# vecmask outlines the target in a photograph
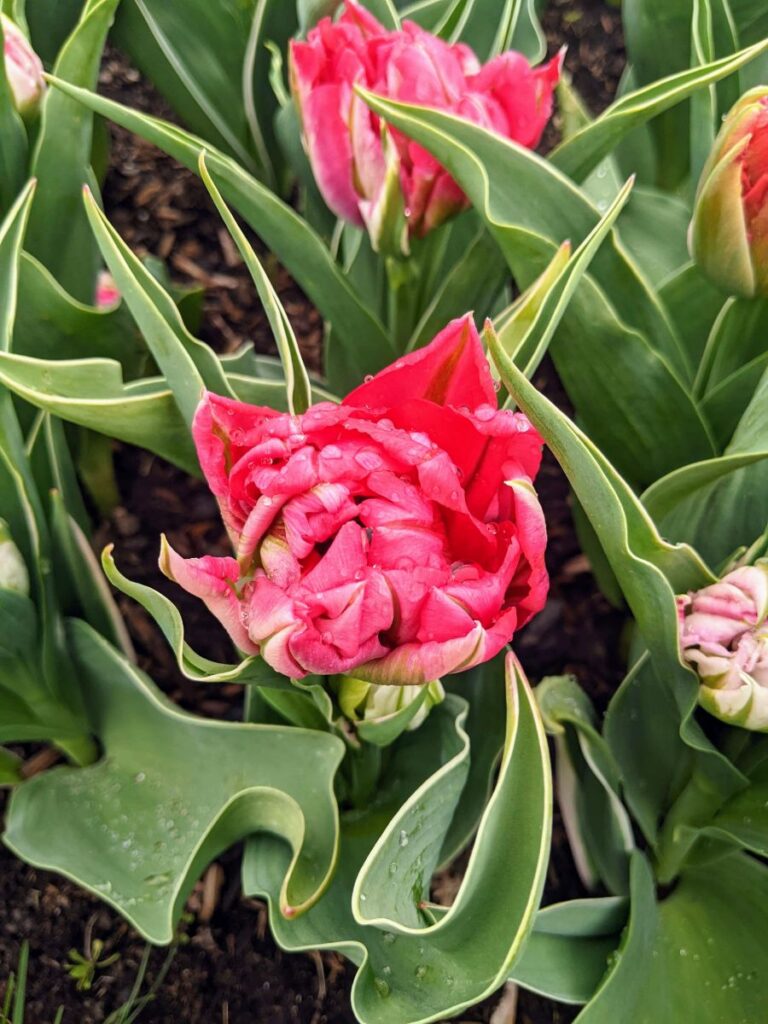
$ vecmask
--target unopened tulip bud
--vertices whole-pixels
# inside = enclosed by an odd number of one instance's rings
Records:
[[[115,308],[121,302],[121,294],[111,274],[107,270],[103,270],[98,273],[96,288],[95,301],[96,307],[104,312]]]
[[[32,48],[26,36],[10,18],[1,14],[4,42],[5,73],[17,110],[23,115],[33,114],[39,105],[46,88],[41,60]]]
[[[710,713],[723,720],[752,730],[768,731],[768,559],[761,559],[755,565],[736,568],[717,583],[678,599],[681,649],[684,660],[697,672],[700,682],[699,701]]]
[[[746,297],[768,294],[768,88],[763,86],[746,93],[727,115],[701,176],[695,203],[689,240],[692,257],[711,280],[729,293]]]
[[[27,569],[21,553],[12,538],[5,522],[0,519],[0,590],[11,590],[26,596],[29,594],[29,578]]]
[[[362,721],[374,724],[388,719],[409,707],[413,702],[418,700],[422,703],[407,726],[408,730],[414,730],[422,724],[433,707],[442,702],[446,693],[438,680],[425,686],[411,685],[401,686],[373,684],[350,677],[343,677],[339,689],[339,703],[346,717],[351,721],[357,723]]]

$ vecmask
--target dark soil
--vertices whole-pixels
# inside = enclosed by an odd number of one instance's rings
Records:
[[[189,901],[190,917],[162,985],[139,1019],[150,1024],[352,1024],[348,993],[354,971],[336,954],[286,955],[275,947],[267,928],[265,907],[242,899],[239,890],[238,851],[233,850],[212,867]],[[165,259],[176,284],[206,287],[201,336],[219,351],[233,351],[249,339],[261,353],[275,350],[251,282],[197,178],[148,145],[113,126],[113,153],[103,197],[111,220],[136,251]],[[117,915],[56,876],[24,866],[0,848],[0,980],[14,969],[22,939],[31,943],[26,1024],[51,1024],[59,1005],[65,1005],[64,1024],[99,1024],[129,996],[146,946]],[[122,504],[98,530],[97,546],[114,540],[118,564],[128,576],[164,591],[178,603],[200,652],[216,660],[231,660],[227,636],[199,603],[162,578],[155,566],[159,535],[164,531],[180,554],[225,553],[227,546],[215,504],[205,485],[144,452],[118,445],[115,455]],[[622,671],[619,638],[623,618],[600,596],[572,528],[567,484],[553,459],[547,456],[537,485],[549,524],[549,566],[553,585],[547,607],[516,640],[516,649],[531,679],[572,671],[601,708],[616,686]],[[611,100],[625,59],[618,10],[595,0],[552,0],[544,19],[551,52],[568,43],[566,64],[580,93],[596,112]],[[181,677],[165,642],[143,610],[121,596],[120,600],[142,667],[180,704],[204,715],[235,718],[241,714],[241,688],[194,686]],[[286,273],[276,265],[270,269],[310,367],[320,367],[321,318]],[[170,118],[160,99],[116,53],[104,61],[102,91],[130,105]],[[97,973],[91,991],[79,992],[65,970],[70,949],[86,952],[92,939],[101,939],[120,959]],[[561,827],[557,821],[545,903],[583,894]],[[521,991],[516,1012],[499,1010],[496,1024],[566,1024],[576,1012]],[[545,365],[536,383],[563,407],[568,407],[552,368]],[[499,1003],[499,994],[455,1021],[488,1022]],[[145,984],[150,984],[164,965],[166,950],[152,951]]]

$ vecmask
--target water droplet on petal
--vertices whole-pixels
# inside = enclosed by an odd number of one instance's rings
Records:
[[[373,375],[371,374],[366,374],[364,377],[364,383],[368,383],[374,379]]]

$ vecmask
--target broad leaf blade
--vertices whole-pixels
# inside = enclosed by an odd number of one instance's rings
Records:
[[[75,621],[70,630],[94,728],[109,756],[86,770],[59,769],[36,777],[14,792],[4,842],[28,862],[66,875],[109,902],[152,942],[169,943],[189,892],[204,867],[221,852],[251,832],[267,830],[280,836],[292,846],[292,860],[280,886],[280,905],[295,915],[318,899],[329,881],[337,856],[338,820],[332,781],[344,748],[340,741],[322,732],[211,721],[181,712],[159,695],[150,682],[85,625]],[[289,743],[296,756],[284,757]]]
[[[699,90],[705,88],[729,75],[768,50],[768,40],[763,40],[734,54],[701,66],[685,70],[653,82],[623,97],[614,103],[597,119],[558,146],[549,157],[554,165],[578,183],[583,181],[587,176],[627,133],[676,105]],[[658,27],[654,31],[658,38]]]
[[[300,414],[306,411],[311,403],[311,387],[295,335],[284,309],[269,279],[249,242],[229,210],[206,168],[205,153],[201,153],[198,171],[245,263],[253,280],[267,316],[282,363],[286,385],[288,409],[293,414]]]
[[[49,90],[44,101],[40,130],[32,162],[32,172],[41,184],[33,209],[26,244],[27,249],[44,264],[71,295],[84,302],[90,302],[93,297],[98,266],[98,255],[81,204],[81,188],[91,178],[90,167],[94,115],[59,90]],[[62,49],[56,64],[56,75],[79,86],[95,88],[104,43],[119,0],[103,0],[86,6],[80,21]]]
[[[550,786],[545,743],[530,694],[518,670],[509,663],[507,744],[497,786],[481,823],[465,881],[454,905],[436,925],[369,920],[364,897],[383,886],[396,887],[399,872],[415,872],[422,833],[412,827],[422,821],[424,867],[438,847],[439,833],[429,830],[430,808],[441,799],[443,779],[449,789],[469,751],[462,725],[464,703],[450,694],[415,733],[406,733],[392,748],[392,769],[366,812],[346,822],[338,875],[324,899],[295,925],[273,916],[272,927],[279,942],[287,949],[337,948],[361,966],[353,987],[353,1008],[362,1024],[426,1024],[457,1012],[498,987],[520,954],[522,942],[533,923],[549,841]],[[245,887],[271,894],[282,863],[278,848],[259,839],[251,848],[245,864]],[[411,908],[398,901],[398,912],[412,915],[420,895],[413,892]],[[357,898],[352,918],[348,896],[357,876]],[[390,843],[398,850],[396,863],[391,857]]]

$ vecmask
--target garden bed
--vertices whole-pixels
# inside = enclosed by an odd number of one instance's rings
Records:
[[[179,944],[165,973],[166,950],[152,951],[142,992],[164,971],[156,996],[139,1019],[150,1024],[250,1024],[330,1024],[353,1021],[348,995],[353,971],[335,954],[288,955],[277,949],[267,927],[266,907],[239,894],[239,852],[232,850],[211,867],[195,889]],[[206,288],[201,336],[218,351],[233,351],[248,339],[263,353],[274,352],[270,333],[249,279],[198,178],[147,144],[113,128],[113,149],[104,194],[108,217],[136,251],[165,260],[176,283]],[[65,1007],[64,1024],[100,1024],[128,998],[146,951],[143,941],[112,911],[55,875],[35,870],[0,850],[0,979],[14,968],[23,939],[31,945],[26,1019],[34,1024],[49,1024],[61,1004]],[[546,609],[516,638],[515,647],[530,678],[573,672],[601,710],[623,676],[620,629],[624,620],[599,593],[573,531],[566,480],[549,454],[537,485],[549,527],[548,566],[553,584]],[[121,504],[97,532],[97,546],[114,541],[119,566],[128,576],[174,596],[203,655],[224,661],[229,657],[229,639],[199,603],[168,582],[156,568],[157,536],[164,531],[179,554],[226,553],[227,544],[213,497],[204,485],[145,452],[118,445],[115,455]],[[597,111],[611,99],[624,61],[617,9],[591,0],[562,0],[551,5],[544,22],[551,51],[568,44],[566,64],[579,91]],[[147,614],[127,598],[118,597],[141,665],[176,702],[200,714],[235,719],[241,715],[241,687],[193,685],[181,677],[168,647]],[[576,1014],[521,991],[515,1017],[510,994],[499,994],[455,1020],[518,1024],[564,1024]],[[321,339],[321,319],[287,275],[278,267],[270,268],[309,367],[318,368]],[[129,105],[168,116],[168,110],[117,52],[107,54],[102,75],[102,92]],[[556,822],[554,849],[548,872],[545,903],[580,895],[581,890],[560,823]],[[79,992],[65,970],[71,949],[87,954],[95,938],[104,941],[103,956],[117,953],[117,960],[96,972],[91,991]],[[550,364],[545,362],[534,382],[562,407],[569,407]],[[439,879],[443,900],[455,886],[455,872]]]

